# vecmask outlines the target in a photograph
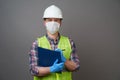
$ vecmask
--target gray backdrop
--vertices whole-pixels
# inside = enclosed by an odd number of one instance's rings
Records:
[[[63,34],[72,38],[76,44],[78,50],[78,54],[80,58],[81,64],[81,68],[78,72],[74,72],[73,75],[73,79],[76,80],[120,80],[120,0],[0,0],[0,80],[32,80],[32,77],[29,72],[29,68],[28,53],[31,45],[34,40],[39,36],[41,36],[45,34],[45,29],[43,25],[42,17],[43,15],[44,9],[52,4],[56,5],[62,9],[64,18],[60,32]]]

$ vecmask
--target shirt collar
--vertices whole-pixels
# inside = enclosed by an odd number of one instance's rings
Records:
[[[50,41],[54,41],[54,39],[52,39],[52,38],[47,35],[49,34],[46,34],[47,39]],[[55,42],[58,42],[60,38],[60,34],[59,32]]]

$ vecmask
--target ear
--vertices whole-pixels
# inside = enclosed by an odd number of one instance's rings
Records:
[[[46,25],[46,23],[44,19],[43,24],[45,27]]]
[[[62,24],[62,20],[60,23],[60,27]]]

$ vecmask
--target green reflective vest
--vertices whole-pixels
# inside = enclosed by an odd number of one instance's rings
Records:
[[[42,77],[40,76],[34,76],[34,80],[72,80],[72,73],[68,71],[65,71],[61,73],[51,73],[47,75]],[[63,54],[66,59],[69,59],[70,58],[71,50],[72,52],[71,47],[71,45],[69,40],[68,37],[60,36],[60,40],[58,44],[58,48],[62,50],[64,49]],[[51,49],[50,43],[49,42],[46,37],[47,36],[42,36],[44,37],[38,38],[38,46],[41,47],[48,49]]]

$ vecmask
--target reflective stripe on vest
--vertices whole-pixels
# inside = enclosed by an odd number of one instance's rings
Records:
[[[72,80],[72,78],[71,74],[72,76],[71,72],[69,72],[65,71],[67,72],[57,73],[50,73],[50,74],[43,77],[34,76],[34,80]],[[58,44],[58,48],[62,50],[64,49],[63,54],[67,60],[68,59],[70,58],[71,50],[72,52],[71,47],[71,45],[69,40],[68,37],[60,36],[60,40]],[[44,37],[38,38],[38,46],[41,47],[48,49],[51,49],[50,43],[49,42],[46,37],[47,36],[42,36]]]

